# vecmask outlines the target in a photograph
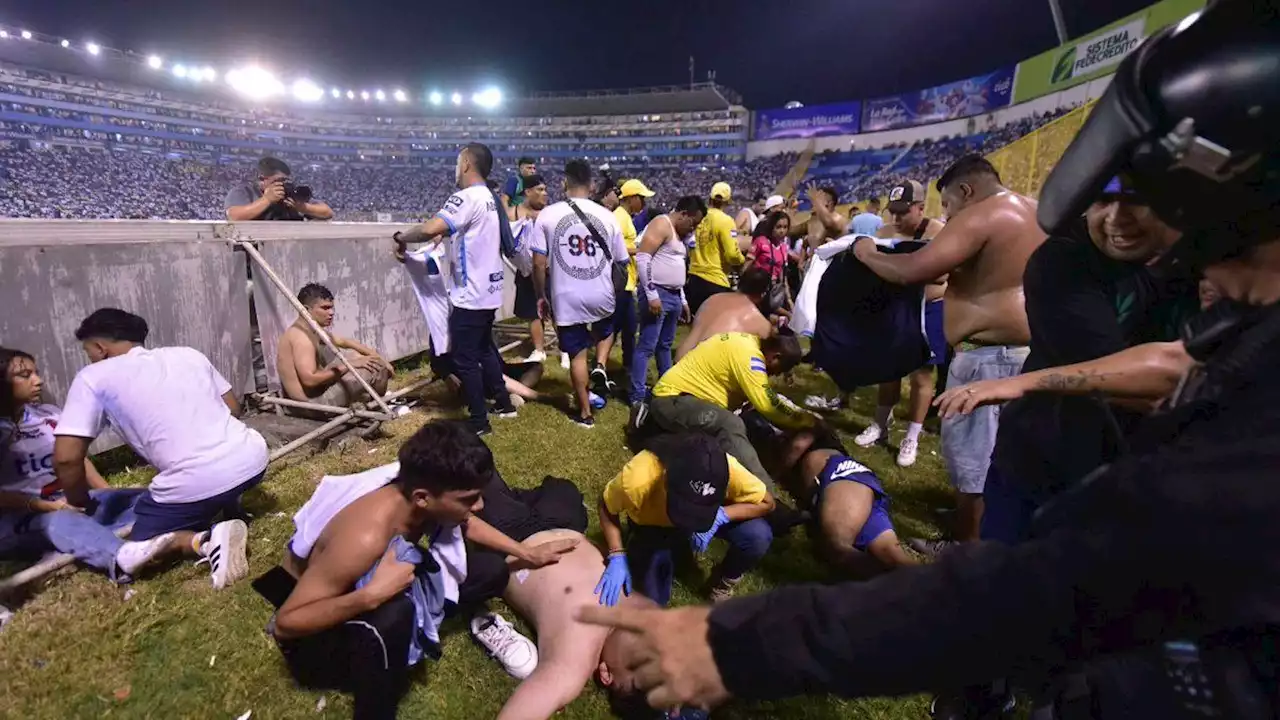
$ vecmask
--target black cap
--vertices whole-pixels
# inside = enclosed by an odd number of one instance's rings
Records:
[[[913,180],[908,180],[891,188],[888,197],[888,210],[895,215],[907,212],[912,204],[926,201],[926,192],[921,183]]]
[[[728,457],[713,437],[699,434],[661,436],[650,443],[648,449],[657,456],[665,471],[667,496],[667,514],[672,526],[685,532],[704,532],[713,526],[719,508],[724,504],[728,483]]]

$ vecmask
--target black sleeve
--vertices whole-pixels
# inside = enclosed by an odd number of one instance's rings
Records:
[[[1128,347],[1113,301],[1097,269],[1092,245],[1083,240],[1053,237],[1046,241],[1030,258],[1024,276],[1025,305],[1029,324],[1033,331],[1033,348],[1040,356],[1053,359],[1055,366],[1087,361],[1113,354]]]
[[[712,610],[708,638],[726,686],[736,697],[769,699],[819,691],[851,696],[904,694],[964,685],[1068,664],[1104,653],[1144,646],[1162,638],[1187,637],[1206,630],[1280,620],[1280,527],[1280,485],[1274,482],[1274,468],[1280,467],[1280,450],[1248,438],[1280,435],[1273,419],[1255,434],[1206,421],[1198,438],[1165,446],[1158,454],[1125,460],[1068,498],[1070,524],[1019,547],[980,543],[957,548],[932,565],[896,571],[868,583],[790,587],[725,603]]]

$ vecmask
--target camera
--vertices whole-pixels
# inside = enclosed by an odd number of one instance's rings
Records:
[[[290,180],[285,180],[282,184],[285,198],[296,202],[309,203],[313,197],[313,192],[311,187],[306,185],[299,185]]]

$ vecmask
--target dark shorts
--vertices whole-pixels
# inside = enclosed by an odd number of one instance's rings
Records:
[[[887,511],[888,497],[875,474],[861,464],[845,455],[835,455],[830,458],[818,476],[818,491],[815,497],[815,506],[820,503],[827,487],[833,483],[846,481],[861,484],[871,489],[875,495],[869,515],[854,541],[854,549],[865,552],[874,540],[885,532],[893,530],[893,526]]]
[[[613,315],[591,324],[583,324],[568,326],[557,326],[556,330],[560,349],[571,358],[588,349],[592,348],[600,341],[613,334]]]
[[[206,499],[185,503],[157,503],[148,492],[139,497],[134,507],[136,519],[129,540],[142,541],[168,532],[181,531],[201,531],[209,529],[220,515],[227,517],[240,516],[240,497],[250,489],[261,483],[266,470],[232,489]]]
[[[509,487],[497,473],[483,490],[484,506],[477,516],[519,543],[536,533],[556,529],[567,529],[585,533],[588,522],[587,511],[581,491],[569,480],[547,476],[538,488],[516,489]]]
[[[450,354],[433,355],[430,360],[430,367],[434,375],[438,378],[444,378],[450,375],[456,375],[456,367]],[[504,375],[521,382],[525,382],[525,377],[531,370],[542,367],[540,363],[509,363],[503,362],[502,369]]]
[[[944,327],[944,303],[942,299],[925,302],[924,313],[924,324],[926,339],[931,355],[927,365],[932,366],[943,365],[946,361],[949,349],[946,339]]]
[[[531,321],[539,318],[537,303],[537,298],[532,279],[516,272],[515,287],[514,315],[518,318]]]

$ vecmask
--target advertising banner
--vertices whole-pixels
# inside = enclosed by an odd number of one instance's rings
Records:
[[[1075,86],[1113,72],[1118,64],[1131,53],[1150,35],[1204,7],[1205,0],[1164,0],[1147,9],[1121,19],[1097,31],[1052,50],[1019,63],[1013,101],[1018,103]]]
[[[985,113],[1008,106],[1011,102],[1015,67],[1008,66],[988,74],[908,93],[865,101],[861,123],[863,132],[880,131],[952,120]]]
[[[861,102],[854,101],[841,103],[802,107],[790,109],[782,108],[758,111],[756,117],[754,140],[760,140],[796,138],[808,138],[859,133]]]

